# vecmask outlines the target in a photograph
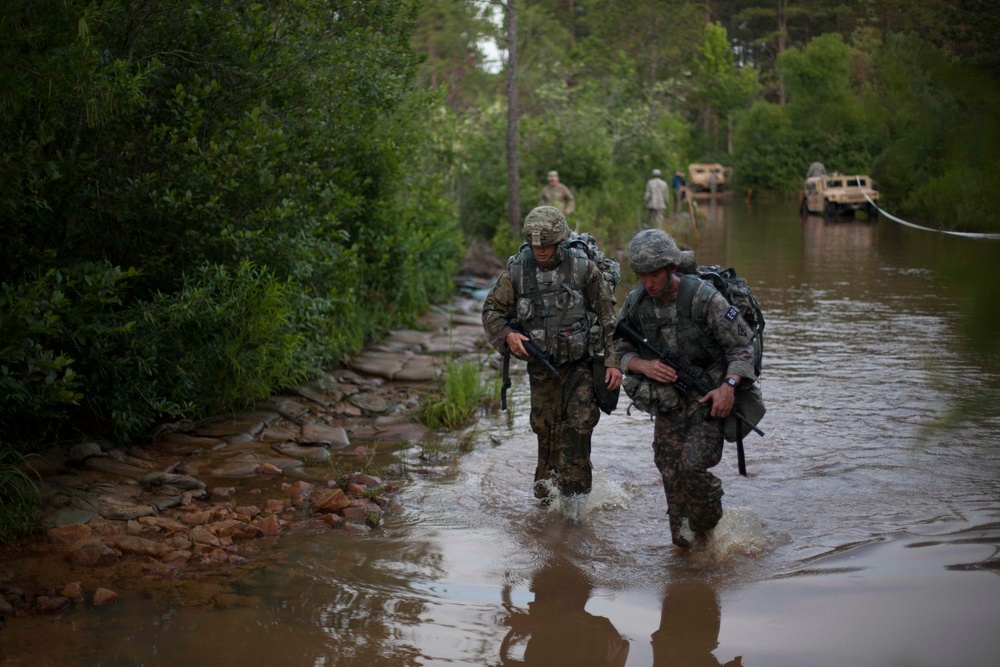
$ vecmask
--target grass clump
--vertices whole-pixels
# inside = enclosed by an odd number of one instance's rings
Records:
[[[10,545],[31,532],[35,526],[35,513],[39,503],[37,488],[33,479],[31,468],[25,465],[26,457],[0,443],[0,545]]]
[[[497,403],[500,384],[499,380],[488,381],[484,379],[480,364],[474,361],[449,361],[446,365],[439,392],[435,395],[425,399],[420,408],[420,422],[431,428],[440,428],[455,429],[469,424],[480,407],[488,407]]]

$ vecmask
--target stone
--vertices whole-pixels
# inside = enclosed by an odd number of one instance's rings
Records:
[[[300,460],[320,462],[329,460],[330,454],[326,448],[318,446],[314,447],[305,447],[292,443],[274,443],[270,447],[280,454]]]
[[[67,554],[66,558],[68,562],[74,565],[86,567],[96,567],[112,565],[117,562],[121,557],[121,553],[98,541],[83,544]]]
[[[263,442],[267,443],[292,441],[299,440],[301,433],[301,428],[297,426],[278,424],[270,427],[258,438]]]
[[[273,514],[255,521],[254,525],[262,531],[264,535],[271,536],[275,536],[279,534],[281,529],[281,521]]]
[[[171,551],[170,547],[160,542],[136,536],[130,535],[118,538],[114,542],[114,547],[123,554],[133,555],[152,558],[161,558]]]
[[[51,614],[57,613],[69,606],[71,602],[69,598],[62,596],[38,596],[35,600],[35,604],[36,608],[40,613]]]
[[[69,524],[51,528],[46,531],[47,538],[52,541],[60,544],[69,545],[75,544],[89,538],[93,535],[93,531],[89,526],[81,524]]]
[[[241,521],[234,519],[227,519],[220,521],[211,523],[203,526],[212,533],[220,537],[232,537],[243,530],[245,524]]]
[[[67,460],[71,463],[79,463],[84,461],[89,458],[99,456],[103,456],[103,450],[99,444],[91,441],[77,444],[72,447],[67,454]]]
[[[83,590],[81,582],[71,582],[63,587],[60,593],[63,596],[75,600],[81,600],[83,596]]]
[[[349,446],[350,441],[344,428],[339,426],[335,426],[319,423],[309,423],[302,426],[299,444],[315,444],[326,445],[337,448],[345,447]]]
[[[70,507],[64,507],[43,518],[40,524],[44,527],[53,527],[71,524],[85,524],[96,516],[94,512],[82,510]]]
[[[210,472],[211,476],[222,478],[248,478],[256,475],[259,463],[255,462],[233,461],[224,464]]]
[[[364,411],[372,413],[382,413],[387,411],[391,407],[391,403],[383,397],[370,392],[360,393],[350,397],[349,402]]]
[[[149,472],[144,468],[127,463],[108,457],[93,457],[85,460],[83,466],[86,469],[126,478],[138,480]]]
[[[92,599],[93,606],[100,606],[118,601],[118,593],[106,588],[101,587],[96,590]]]
[[[244,434],[258,435],[264,431],[269,422],[258,413],[248,413],[248,414],[217,420],[200,426],[194,431],[196,435],[213,438],[227,439],[232,436]]]
[[[152,516],[148,517],[140,517],[137,522],[141,525],[154,527],[158,530],[168,534],[179,532],[186,532],[189,528],[177,520],[162,516]]]
[[[190,540],[196,545],[203,545],[213,547],[221,547],[221,543],[217,535],[213,534],[206,526],[195,526],[189,533]]]
[[[161,472],[151,472],[138,479],[140,485],[144,488],[149,489],[165,485],[169,485],[182,491],[200,490],[206,487],[205,483],[187,475],[176,474]]]
[[[315,493],[312,504],[313,511],[320,513],[331,513],[336,512],[350,505],[351,501],[342,490],[338,488],[321,490]]]

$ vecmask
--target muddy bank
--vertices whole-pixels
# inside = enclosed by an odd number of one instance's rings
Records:
[[[419,329],[396,331],[324,377],[258,403],[250,411],[199,422],[164,424],[147,441],[123,447],[92,441],[50,449],[32,462],[40,477],[42,530],[30,542],[0,555],[0,623],[17,623],[17,617],[111,604],[121,595],[134,593],[175,604],[225,608],[255,603],[239,593],[239,581],[281,558],[281,541],[288,534],[337,531],[353,535],[378,530],[385,513],[396,511],[395,494],[411,475],[426,473],[417,462],[400,463],[397,451],[439,441],[441,434],[430,431],[417,420],[421,397],[436,387],[447,359],[488,354],[480,319],[481,301],[474,296],[461,296],[423,316]],[[487,285],[487,278],[463,277],[460,282],[466,295]]]

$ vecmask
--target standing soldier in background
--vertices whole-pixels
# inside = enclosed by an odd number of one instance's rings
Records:
[[[658,169],[653,169],[652,173],[653,177],[646,184],[645,191],[643,197],[643,203],[649,212],[647,222],[647,227],[660,227],[664,221],[664,210],[667,208],[669,199],[669,192],[667,183],[661,177],[661,171]]]
[[[523,233],[527,243],[510,261],[493,285],[484,304],[482,322],[491,345],[502,354],[509,353],[526,360],[531,392],[530,425],[538,440],[538,454],[534,480],[534,496],[547,502],[551,486],[557,487],[564,498],[563,512],[570,521],[579,520],[585,498],[579,497],[592,491],[591,436],[601,413],[595,401],[594,356],[604,351],[604,379],[611,391],[620,387],[622,376],[613,346],[615,300],[596,265],[583,250],[562,244],[571,237],[564,215],[555,207],[543,206],[533,209],[525,218]],[[529,340],[542,350],[558,373],[554,375],[543,363],[530,356],[522,344]]]
[[[678,170],[676,170],[672,178],[672,187],[674,195],[675,208],[675,212],[680,210],[680,206],[682,190],[687,184],[682,172]]]
[[[679,379],[675,369],[646,354],[641,354],[624,338],[616,344],[622,370],[628,374],[623,387],[637,408],[655,415],[653,440],[654,462],[660,473],[667,501],[672,544],[685,549],[692,544],[680,531],[686,518],[697,545],[704,545],[723,514],[721,480],[708,470],[721,461],[724,438],[724,420],[733,408],[737,385],[756,381],[750,331],[740,313],[712,285],[696,276],[676,273],[683,256],[673,239],[663,230],[643,230],[634,237],[628,247],[629,262],[640,283],[627,297],[618,316],[640,332],[657,350],[675,350],[684,365],[715,388],[703,397],[693,390],[681,391],[674,383]]]
[[[564,185],[559,180],[559,175],[557,171],[549,171],[547,176],[548,184],[543,188],[539,202],[539,206],[552,206],[562,211],[565,216],[571,215],[575,209],[575,201],[572,192]]]

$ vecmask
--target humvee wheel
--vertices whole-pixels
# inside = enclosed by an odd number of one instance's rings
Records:
[[[836,215],[837,211],[837,205],[829,200],[825,200],[824,207],[824,211],[826,215],[831,217]]]

